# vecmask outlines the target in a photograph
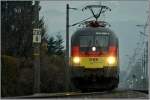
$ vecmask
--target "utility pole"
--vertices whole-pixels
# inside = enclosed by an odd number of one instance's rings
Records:
[[[70,43],[69,38],[69,26],[70,28],[69,21],[69,9],[77,10],[77,8],[70,8],[68,3],[66,6],[66,66],[65,71],[66,77],[65,75],[66,80],[65,83],[66,81],[65,86],[66,91],[69,91],[70,85],[71,84],[70,79],[70,72],[69,59],[69,41]],[[76,25],[75,23],[74,25]],[[73,26],[72,24],[71,26]]]
[[[148,60],[149,62],[148,57],[148,41],[146,41],[146,76],[148,79],[147,75],[148,77]]]
[[[33,30],[33,48],[34,50],[33,49],[34,63],[34,93],[40,93],[40,50],[41,36],[41,30],[40,30],[38,25],[39,17],[39,1],[35,1],[35,12],[34,10],[35,16],[34,15],[36,24],[35,28]]]
[[[148,39],[146,42],[146,70],[145,68],[146,72],[146,76],[145,74],[146,78],[146,88],[148,88],[148,82],[149,84],[148,79],[149,81],[148,76],[149,76],[148,73],[148,60],[149,62],[148,57]]]
[[[146,55],[145,54],[146,52],[145,52],[146,51],[146,45],[144,46],[144,55],[143,55],[143,75],[144,75],[144,79],[146,76],[145,76],[145,69],[146,69]],[[145,43],[144,43],[145,44]]]
[[[69,4],[67,4],[66,7],[66,69],[65,67],[66,71],[65,69],[66,78],[65,76],[66,80],[65,83],[66,81],[65,86],[66,91],[69,91],[70,79],[70,73],[69,60]]]

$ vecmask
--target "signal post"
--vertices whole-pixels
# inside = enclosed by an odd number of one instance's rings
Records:
[[[34,63],[33,61],[34,67],[34,93],[40,93],[40,50],[41,36],[41,31],[38,27],[37,29],[33,29],[33,51]]]

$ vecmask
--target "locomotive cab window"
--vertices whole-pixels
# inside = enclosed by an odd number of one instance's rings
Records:
[[[107,48],[109,43],[109,36],[107,35],[98,35],[96,36],[95,37],[95,43],[97,47],[100,47]]]
[[[85,36],[80,36],[80,47],[87,47],[92,46],[93,42],[93,36],[88,35],[90,36],[86,35],[83,35]]]
[[[103,50],[107,50],[107,49],[109,45],[109,35],[105,35],[101,34],[102,35],[94,35],[96,36],[86,35],[80,36],[80,46],[81,48],[86,47],[90,47],[95,46],[102,49]]]

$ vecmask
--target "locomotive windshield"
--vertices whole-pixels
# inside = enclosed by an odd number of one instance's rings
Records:
[[[95,45],[98,47],[108,47],[109,42],[109,38],[108,35],[99,35],[95,36]]]
[[[93,36],[89,36],[88,35],[84,36],[80,36],[80,47],[88,47],[92,45],[93,43]]]
[[[109,36],[107,35],[100,35],[92,36],[88,35],[90,36],[86,35],[88,36],[80,36],[80,47],[89,47],[94,46],[104,48],[108,47],[109,41]]]

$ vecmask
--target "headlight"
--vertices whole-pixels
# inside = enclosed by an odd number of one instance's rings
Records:
[[[96,47],[92,47],[92,51],[96,51]]]
[[[108,64],[115,64],[116,62],[116,58],[112,56],[108,57],[107,60]]]
[[[76,64],[80,62],[80,58],[78,57],[73,57],[73,63],[77,63]]]

